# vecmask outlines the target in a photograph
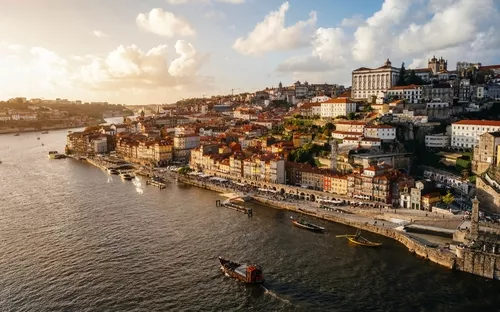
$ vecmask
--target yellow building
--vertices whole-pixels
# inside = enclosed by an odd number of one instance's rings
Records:
[[[440,201],[441,199],[441,194],[438,192],[434,192],[436,193],[432,193],[426,194],[421,196],[421,204],[423,209],[426,210],[431,211],[432,207],[432,205]]]

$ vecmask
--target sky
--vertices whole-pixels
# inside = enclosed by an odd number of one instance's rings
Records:
[[[500,36],[495,35],[500,24],[500,1],[494,0],[197,0],[0,0],[0,100],[16,97],[81,100],[128,104],[172,103],[183,98],[198,97],[245,92],[252,92],[281,83],[287,86],[298,80],[313,83],[351,84],[351,71],[357,68],[381,66],[388,57],[397,68],[404,62],[407,68],[426,68],[428,59],[435,55],[447,59],[449,69],[454,69],[457,61],[480,62],[484,65],[500,64]]]

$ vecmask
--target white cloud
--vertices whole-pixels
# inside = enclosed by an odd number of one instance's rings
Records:
[[[262,22],[258,23],[252,31],[248,34],[246,38],[238,38],[233,45],[233,48],[242,54],[247,55],[261,55],[269,51],[292,50],[309,44],[310,38],[306,35],[307,31],[315,25],[317,19],[315,11],[310,12],[310,19],[306,21],[300,21],[290,27],[285,27],[285,15],[289,8],[289,3],[285,2],[280,7],[278,11],[272,11],[266,16]]]
[[[166,0],[167,2],[168,3],[172,5],[178,5],[191,3],[204,4],[212,4],[212,1],[210,0]],[[213,0],[216,2],[231,4],[241,4],[245,3],[245,0]]]
[[[245,3],[245,0],[215,0],[218,2],[233,4],[241,4]]]
[[[189,23],[184,19],[180,17],[176,17],[173,13],[164,11],[160,8],[156,8],[151,10],[148,14],[141,13],[137,16],[136,21],[137,25],[142,29],[161,36],[171,37],[178,36],[191,36],[195,34],[195,31]]]
[[[94,29],[93,34],[96,36],[100,38],[108,37],[108,35],[103,32],[99,30],[95,30]]]
[[[223,19],[227,16],[226,15],[224,12],[215,10],[210,10],[206,12],[204,16],[207,18],[212,19]]]
[[[457,61],[481,62],[484,64],[492,61],[500,47],[500,38],[495,34],[500,26],[500,13],[495,9],[495,0],[424,0],[413,2],[406,0],[385,0],[380,10],[361,23],[354,31],[352,37],[349,29],[350,21],[346,21],[336,28],[318,28],[311,41],[312,47],[310,55],[296,56],[284,61],[277,67],[277,71],[291,73],[293,77],[313,75],[321,71],[328,73],[331,80],[336,83],[351,84],[351,71],[362,66],[370,67],[379,66],[389,57],[396,68],[404,61],[409,68],[426,67],[428,59],[435,55],[447,59],[449,68],[453,69]],[[421,21],[422,16],[418,17],[413,13],[427,10],[427,21]]]
[[[340,26],[343,27],[357,27],[363,23],[364,21],[363,15],[359,14],[356,14],[349,18],[345,18],[341,21]]]

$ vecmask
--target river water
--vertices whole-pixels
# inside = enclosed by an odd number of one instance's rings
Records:
[[[43,135],[39,133],[24,133],[19,136],[0,135],[0,221],[0,311],[500,311],[500,283],[465,273],[451,271],[412,255],[401,245],[388,239],[367,233],[368,237],[384,243],[380,249],[361,248],[349,245],[344,239],[336,239],[335,235],[354,232],[352,228],[317,220],[313,221],[327,228],[326,234],[315,234],[292,226],[289,220],[291,213],[256,205],[251,219],[240,213],[215,206],[215,201],[220,198],[216,193],[175,183],[162,190],[140,183],[126,182],[87,164],[73,160],[48,160],[48,150],[64,151],[66,129]],[[265,286],[246,286],[221,274],[217,258],[220,254],[234,260],[255,262],[263,266],[266,281]]]

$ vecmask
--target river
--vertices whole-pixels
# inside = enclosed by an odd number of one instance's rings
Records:
[[[319,220],[313,221],[327,228],[326,234],[317,234],[291,226],[290,213],[253,204],[254,215],[251,219],[240,213],[215,206],[215,201],[220,198],[216,193],[171,182],[165,190],[124,181],[88,164],[69,159],[48,160],[48,150],[64,151],[66,129],[47,134],[23,133],[19,136],[0,135],[0,238],[0,311],[468,311],[498,311],[500,304],[500,283],[465,273],[451,271],[410,254],[405,247],[389,239],[366,233],[367,237],[384,243],[380,249],[371,249],[352,246],[334,235],[354,232],[352,228]],[[231,259],[253,262],[262,265],[266,279],[265,287],[244,285],[223,275],[216,260],[220,254]]]

